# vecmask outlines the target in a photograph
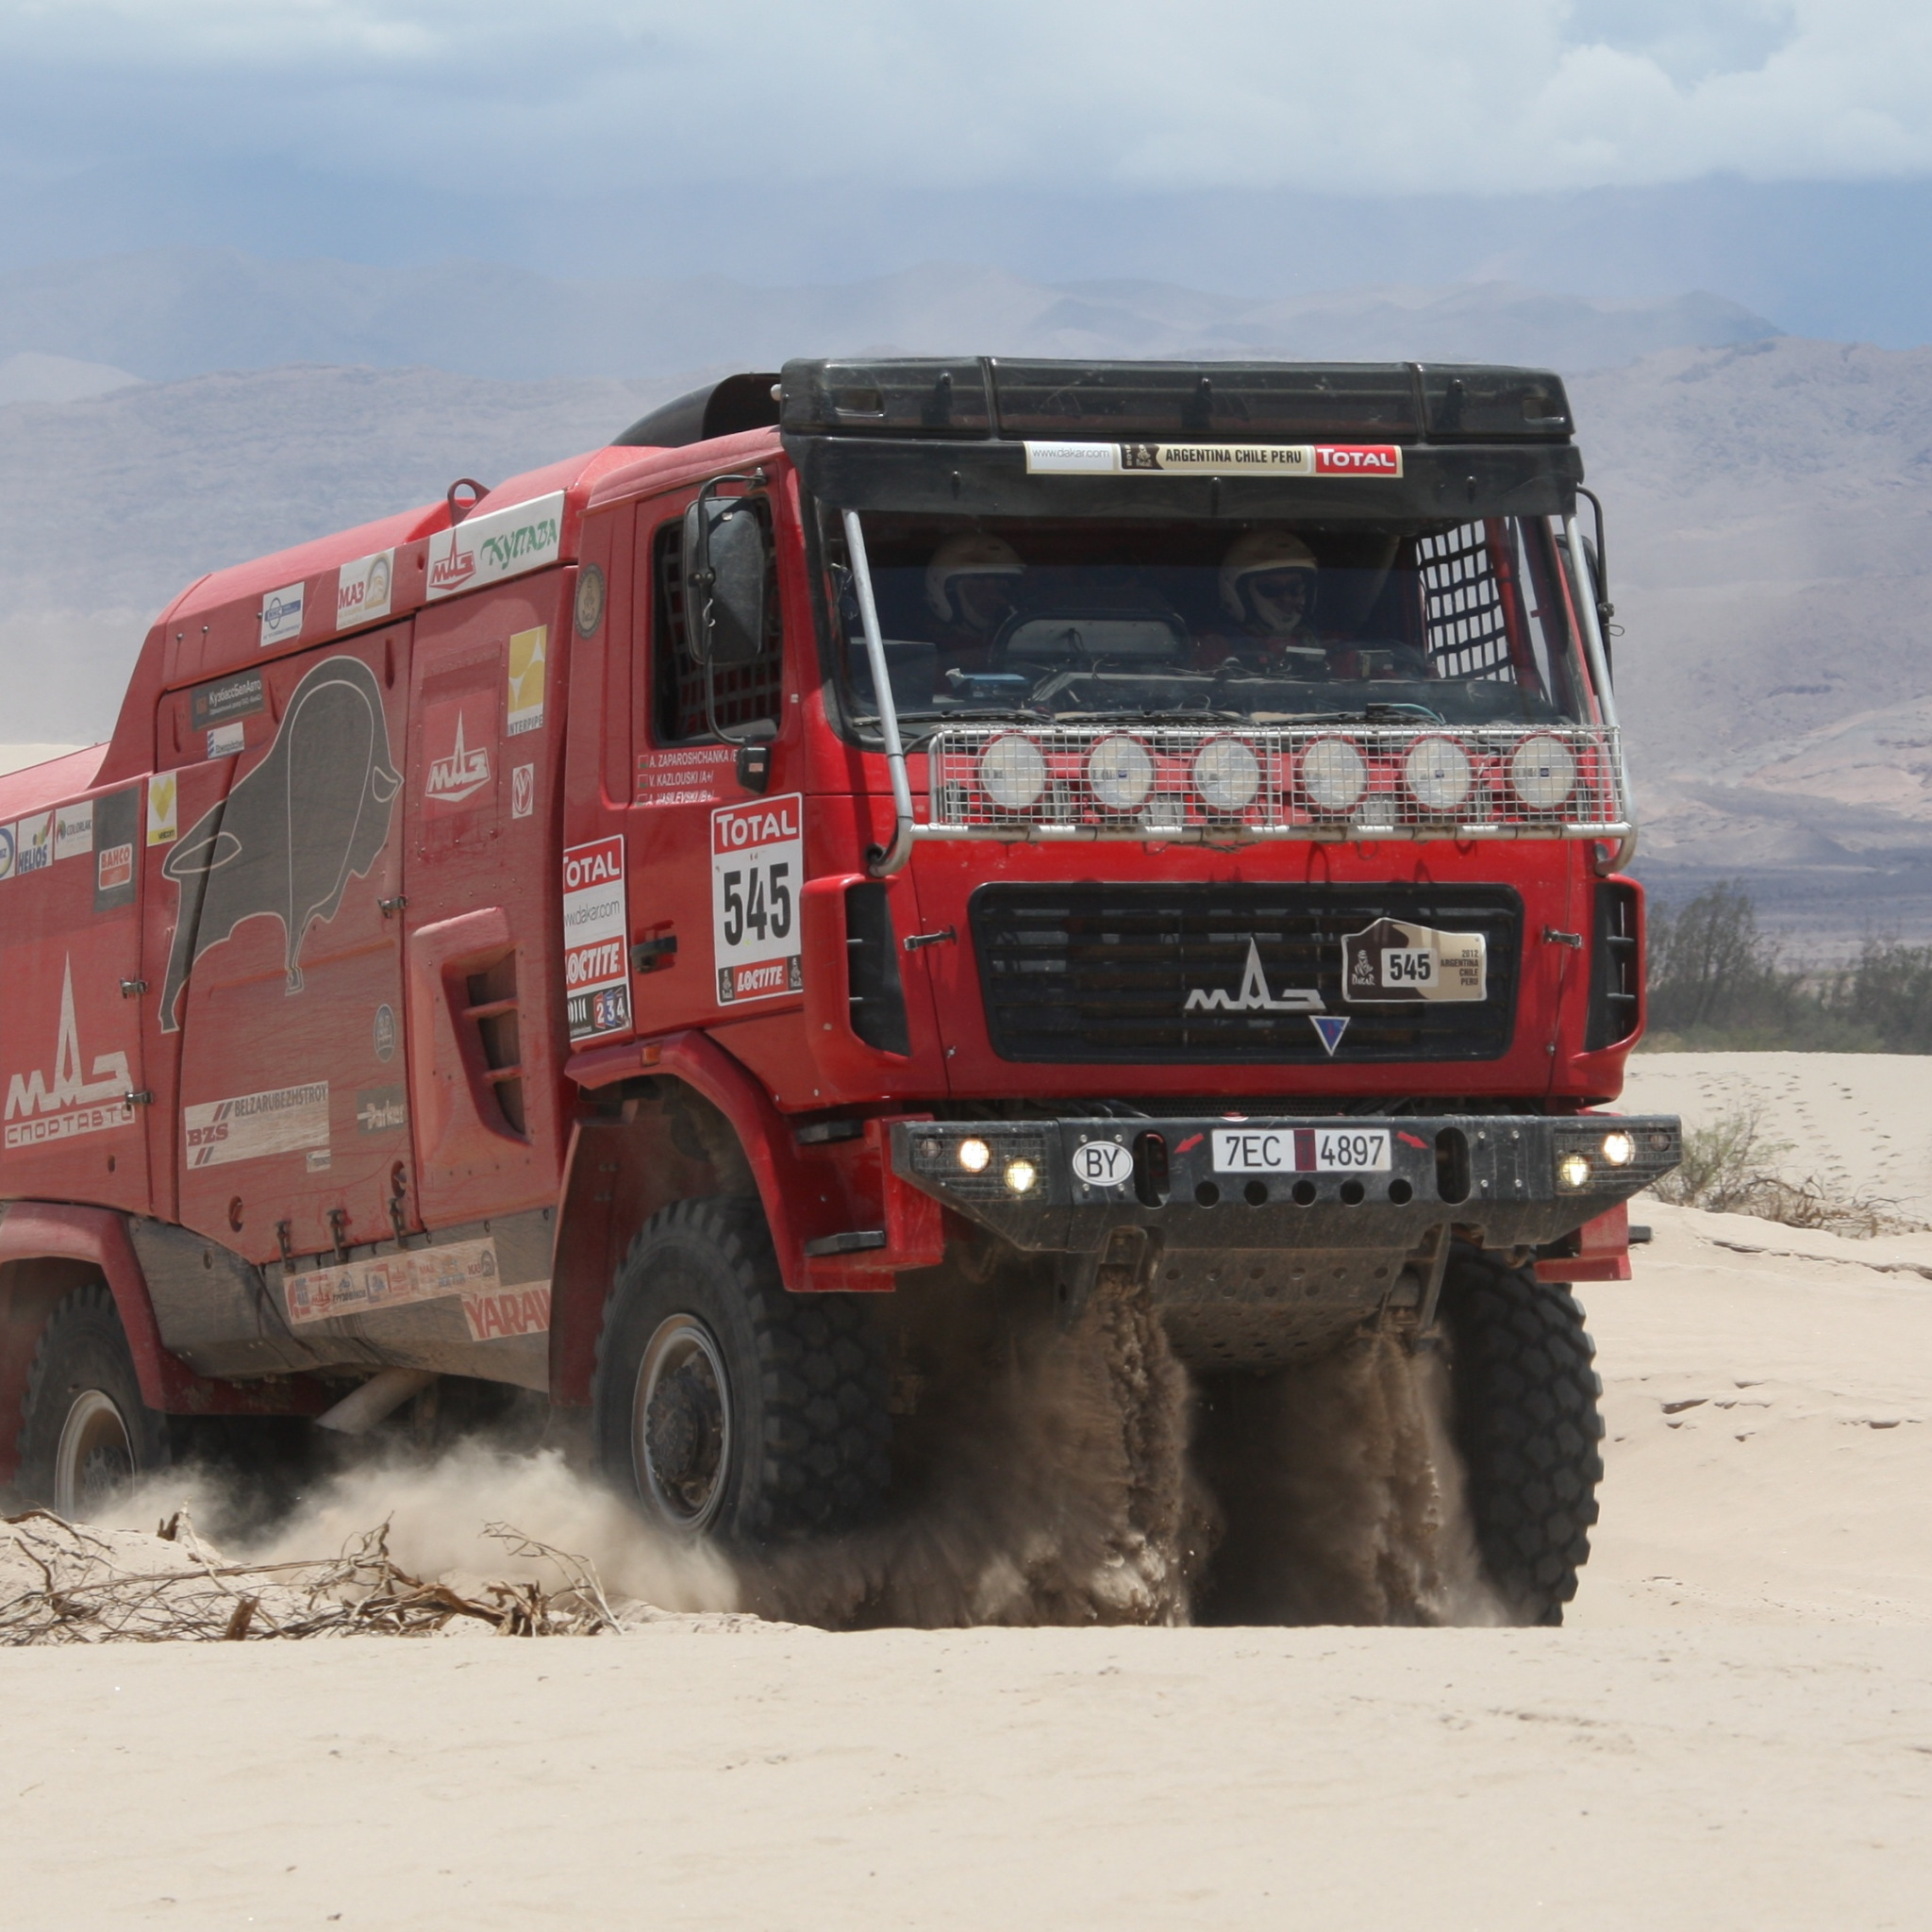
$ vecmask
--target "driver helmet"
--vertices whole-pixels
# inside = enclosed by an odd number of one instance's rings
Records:
[[[1247,579],[1291,570],[1308,573],[1308,608],[1312,608],[1314,578],[1319,567],[1311,549],[1298,538],[1284,532],[1256,531],[1241,536],[1229,547],[1219,573],[1219,596],[1225,612],[1238,622],[1247,623],[1255,616],[1244,591]]]
[[[1026,568],[1012,547],[998,536],[974,533],[955,535],[944,540],[935,551],[924,575],[924,597],[931,613],[942,624],[957,624],[963,620],[954,591],[959,579],[971,576],[992,576],[1018,579]]]

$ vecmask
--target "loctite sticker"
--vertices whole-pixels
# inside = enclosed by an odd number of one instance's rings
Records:
[[[630,1028],[629,987],[625,950],[628,930],[624,838],[613,836],[564,850],[562,910],[568,1032],[573,1041]]]
[[[803,874],[803,794],[791,794],[749,805],[726,807],[712,812],[712,889],[717,1003],[727,1006],[799,992],[804,987],[798,931],[798,895]]]

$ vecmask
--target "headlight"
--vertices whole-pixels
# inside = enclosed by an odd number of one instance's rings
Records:
[[[1144,803],[1153,786],[1154,761],[1144,746],[1126,734],[1115,733],[1101,740],[1091,751],[1087,761],[1088,783],[1097,800],[1107,811],[1123,814],[1137,811]]]
[[[1579,1190],[1588,1184],[1591,1174],[1590,1159],[1580,1153],[1571,1153],[1560,1158],[1557,1165],[1557,1179],[1562,1186],[1574,1190]]]
[[[1457,810],[1469,796],[1473,786],[1473,767],[1467,752],[1455,740],[1440,736],[1424,736],[1412,746],[1404,762],[1404,777],[1409,792],[1425,810],[1446,814]]]
[[[1192,774],[1196,790],[1211,812],[1233,815],[1241,812],[1253,802],[1260,787],[1260,765],[1253,750],[1237,738],[1217,738],[1205,746],[1194,760]]]
[[[1635,1157],[1636,1148],[1633,1137],[1626,1132],[1619,1130],[1606,1135],[1601,1145],[1602,1158],[1609,1166],[1620,1167],[1628,1165]]]
[[[977,768],[980,785],[998,810],[1010,813],[1024,812],[1036,804],[1045,790],[1047,771],[1044,756],[1033,741],[1017,733],[1005,733],[992,740],[981,756]]]
[[[1005,1172],[1005,1178],[1009,1191],[1017,1194],[1025,1193],[1033,1188],[1037,1179],[1037,1171],[1033,1163],[1023,1158],[1010,1162]]]
[[[1332,737],[1315,740],[1301,756],[1300,772],[1302,787],[1311,803],[1322,812],[1340,815],[1351,811],[1362,796],[1367,785],[1367,766],[1357,748],[1346,739]]]
[[[1548,733],[1535,733],[1523,741],[1509,760],[1509,781],[1521,802],[1532,811],[1552,812],[1562,805],[1574,787],[1577,770],[1574,756],[1562,741]]]
[[[991,1149],[986,1141],[977,1138],[968,1138],[959,1142],[957,1153],[960,1168],[971,1174],[979,1174],[985,1170],[991,1160]]]

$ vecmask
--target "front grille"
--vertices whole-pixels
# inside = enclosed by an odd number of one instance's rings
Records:
[[[1324,1065],[1331,1059],[1314,1018],[1347,1021],[1332,1058],[1339,1063],[1494,1059],[1509,1046],[1519,967],[1522,901],[1506,887],[1206,885],[1182,887],[1082,884],[1064,886],[987,886],[974,893],[969,910],[993,1051],[1011,1061],[1123,1063],[1262,1061]],[[1488,996],[1481,1001],[1352,1004],[1342,993],[1342,941],[1384,919],[1486,939]],[[1225,994],[1212,1007],[1190,996]]]

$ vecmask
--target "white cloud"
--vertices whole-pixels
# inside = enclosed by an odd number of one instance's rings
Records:
[[[643,0],[0,0],[0,60],[11,74],[15,129],[77,165],[161,142],[217,159],[267,152],[312,170],[421,184],[443,180],[456,158],[474,186],[523,191],[666,191],[699,177],[1110,189],[1301,186],[1319,192],[1507,192],[1662,183],[1726,170],[1754,179],[1870,178],[1932,174],[1932,10],[1920,0],[822,0],[811,8],[741,0],[705,8]]]

